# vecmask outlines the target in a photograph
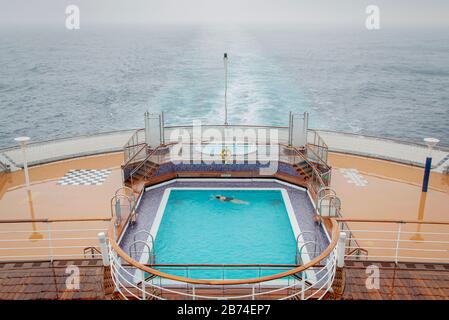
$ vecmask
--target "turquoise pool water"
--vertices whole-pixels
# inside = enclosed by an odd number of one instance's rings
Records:
[[[295,238],[281,192],[280,190],[243,190],[239,189],[225,190],[191,190],[173,189],[170,194],[161,223],[156,236],[155,245],[156,263],[161,264],[295,264]],[[275,268],[259,270],[258,268],[213,268],[209,269],[201,268],[174,268],[159,267],[159,269],[168,273],[195,278],[210,279],[237,279],[250,278],[272,274],[287,270],[287,268]],[[229,202],[222,202],[214,198],[216,194],[243,200],[248,204],[240,204]]]

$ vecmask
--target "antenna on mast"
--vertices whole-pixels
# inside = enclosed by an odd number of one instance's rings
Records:
[[[227,90],[228,72],[228,58],[227,53],[224,53],[224,59],[223,57],[224,62],[225,80],[225,88],[224,99],[225,115],[225,119],[224,124],[227,125],[228,125],[227,116]]]

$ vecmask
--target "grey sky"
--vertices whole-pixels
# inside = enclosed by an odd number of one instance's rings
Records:
[[[68,4],[75,4],[80,7],[82,23],[130,24],[157,23],[245,23],[270,24],[291,23],[317,25],[353,25],[365,22],[365,7],[370,4],[380,6],[382,26],[449,26],[449,0],[443,0],[313,0],[179,0],[0,0],[0,23],[13,24],[50,24],[63,23],[65,18],[64,14],[65,8]]]

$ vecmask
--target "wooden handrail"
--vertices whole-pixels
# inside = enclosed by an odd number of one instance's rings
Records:
[[[317,145],[314,143],[311,145],[314,145],[328,149],[328,145],[326,144],[324,140],[321,136],[320,134],[319,136],[318,130],[314,129],[308,129],[308,131],[313,132],[314,136],[319,138],[317,139],[322,142],[322,145]],[[314,141],[315,143],[315,138],[314,137]]]
[[[161,147],[166,147],[177,143],[171,143],[164,145],[160,145],[158,146],[149,153],[144,160],[141,161],[140,164],[137,165],[130,174],[130,176],[132,176],[143,166],[145,162],[149,160],[149,158],[155,154]]]
[[[361,252],[359,251],[366,253],[364,254],[368,254],[368,250],[358,247],[360,248],[355,248],[346,254],[345,255],[347,256],[354,255],[352,254],[358,251]]]
[[[143,145],[146,145],[146,143],[144,142],[136,144],[133,145],[125,146],[124,145],[124,149],[135,147]]]
[[[139,132],[146,130],[143,128],[139,128],[135,130],[134,131],[133,133],[126,143],[123,148],[127,148],[125,147],[129,146],[130,142],[134,140],[133,138],[136,136],[138,141],[138,136]]]
[[[334,219],[338,222],[359,222],[364,223],[362,222],[375,223],[400,223],[421,224],[425,224],[444,225],[449,225],[449,221],[430,221],[414,220],[410,220],[388,219],[380,219],[358,218],[336,218],[338,219]]]
[[[279,143],[279,145],[285,148],[292,150],[294,150],[296,154],[304,160],[312,169],[318,178],[320,185],[324,187],[326,186],[323,181],[321,175],[313,164],[300,152],[294,147]]]
[[[125,169],[135,158],[142,150],[148,147],[146,143],[141,144],[143,145],[130,159],[129,158],[125,164],[124,163],[123,169]],[[137,144],[136,146],[138,146]]]
[[[318,264],[323,260],[329,256],[336,246],[339,238],[339,229],[338,225],[334,219],[330,219],[332,226],[332,239],[329,245],[320,255],[304,265],[291,269],[291,270],[273,275],[242,280],[209,280],[188,278],[165,273],[153,268],[144,265],[136,261],[127,255],[120,247],[112,237],[113,231],[112,233],[113,224],[111,224],[108,234],[109,241],[112,248],[118,255],[122,259],[134,267],[150,274],[153,274],[160,277],[176,281],[193,284],[220,285],[228,285],[247,284],[265,282],[289,276],[303,271]]]
[[[133,176],[145,163],[156,151],[157,149],[158,151],[159,146],[154,149],[146,156],[144,160],[143,160],[131,171],[130,176]]]
[[[318,145],[307,143],[306,146],[306,152],[310,152],[317,158],[321,165],[325,167],[326,169],[330,170],[330,166],[313,150],[310,146],[317,146],[319,148],[325,148],[323,147]]]
[[[212,267],[210,268],[216,267],[225,268],[242,267],[260,267],[283,268],[289,268],[298,267],[301,265],[295,264],[143,264],[144,266],[153,267],[171,267],[175,268],[196,267]],[[125,264],[121,264],[124,266],[130,266],[132,265]],[[322,265],[318,265],[315,267],[325,267]]]

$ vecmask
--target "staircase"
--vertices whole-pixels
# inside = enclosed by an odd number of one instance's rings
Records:
[[[311,177],[313,169],[306,161],[303,161],[293,165],[294,170],[305,180],[307,181]]]
[[[157,164],[151,161],[148,160],[143,163],[144,164],[140,163],[137,167],[136,165],[137,170],[133,170],[131,174],[125,182],[128,186],[129,185],[133,184],[130,182],[137,183],[142,182],[144,181],[156,173],[158,168],[159,168],[159,164]]]

